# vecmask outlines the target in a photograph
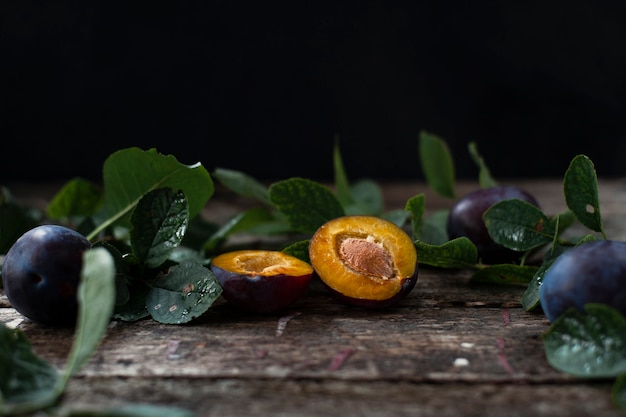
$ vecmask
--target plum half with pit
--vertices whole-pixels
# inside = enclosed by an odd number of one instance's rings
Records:
[[[539,208],[539,204],[533,195],[517,186],[511,185],[499,185],[476,190],[462,197],[452,206],[448,215],[446,227],[448,238],[452,239],[465,236],[475,244],[479,255],[483,262],[492,263],[509,262],[519,257],[520,253],[505,247],[495,242],[489,234],[483,219],[483,215],[490,207],[499,202],[510,199],[519,199],[527,202]]]
[[[418,276],[418,256],[415,244],[412,239],[402,228],[387,220],[375,216],[359,215],[350,215],[332,219],[321,226],[313,235],[309,244],[309,255],[312,266],[323,283],[336,298],[348,304],[364,308],[380,309],[393,306],[408,295],[415,287]]]
[[[29,230],[19,237],[6,254],[2,267],[2,280],[6,295],[13,308],[32,321],[47,325],[71,325],[75,324],[78,308],[77,294],[83,262],[83,253],[90,248],[91,244],[87,238],[73,229],[59,225],[41,225]]]
[[[539,292],[541,307],[548,320],[552,322],[572,306],[583,313],[585,304],[592,303],[604,304],[614,308],[626,315],[626,242],[611,240],[597,240],[583,243],[561,254],[548,268],[543,276]]]

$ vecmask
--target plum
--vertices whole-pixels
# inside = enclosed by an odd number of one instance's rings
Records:
[[[29,230],[19,237],[6,254],[2,267],[2,277],[5,293],[13,308],[32,321],[47,325],[71,325],[75,324],[78,308],[77,293],[83,262],[83,253],[91,247],[90,242],[83,235],[72,229],[59,225],[41,225]]]
[[[554,321],[569,308],[573,307],[583,312],[586,303],[601,303],[612,307],[626,315],[626,242],[611,240],[597,240],[583,243],[561,254],[548,268],[544,274],[540,288],[540,303],[543,311],[550,322]]]
[[[511,261],[519,257],[520,253],[507,248],[495,242],[490,236],[483,220],[483,214],[494,204],[504,200],[517,198],[539,207],[538,203],[534,196],[519,187],[511,185],[500,185],[476,190],[460,198],[452,207],[448,215],[446,227],[449,239],[465,236],[476,245],[480,258],[486,263],[498,263]]]

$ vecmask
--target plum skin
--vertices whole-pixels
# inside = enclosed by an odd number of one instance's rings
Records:
[[[11,305],[21,314],[33,321],[41,324],[66,326],[75,324],[78,308],[77,294],[83,262],[83,253],[91,247],[91,243],[81,234],[70,228],[59,225],[39,225],[20,236],[6,254],[2,268],[2,277],[4,290]]]
[[[542,310],[550,322],[554,321],[569,308],[573,307],[584,313],[584,304],[593,303],[598,303],[610,306],[626,315],[626,242],[610,240],[597,240],[583,243],[561,254],[548,268],[543,276],[539,291]]]
[[[495,242],[489,234],[483,219],[483,214],[492,206],[501,201],[516,198],[527,202],[539,208],[539,203],[531,194],[516,186],[510,185],[501,185],[478,189],[460,198],[451,208],[447,219],[446,228],[449,239],[465,236],[475,244],[479,255],[484,262],[493,263],[508,262],[519,257],[520,253],[507,248]]]

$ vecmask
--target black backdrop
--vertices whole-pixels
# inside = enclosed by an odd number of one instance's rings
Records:
[[[114,2],[97,0],[86,2],[52,1],[4,1],[0,7],[1,124],[0,181],[65,179],[77,176],[99,179],[104,158],[116,150],[131,146],[155,148],[186,163],[202,162],[207,168],[224,167],[244,171],[260,179],[279,179],[296,176],[320,179],[332,178],[332,149],[336,135],[339,139],[346,168],[351,178],[422,179],[416,142],[421,129],[440,135],[451,145],[459,177],[473,178],[477,173],[467,151],[467,142],[475,141],[496,178],[562,176],[571,158],[582,152],[593,159],[600,177],[626,176],[626,1],[506,1],[484,2],[354,1],[273,3],[242,1]]]

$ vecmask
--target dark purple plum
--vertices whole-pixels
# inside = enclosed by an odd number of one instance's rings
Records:
[[[71,325],[75,324],[78,308],[77,293],[83,261],[83,253],[92,246],[90,242],[81,234],[69,228],[58,225],[41,225],[29,230],[16,240],[5,256],[2,268],[3,286],[7,297],[13,307],[20,313],[35,322],[47,325]]]
[[[448,217],[446,226],[449,239],[452,239],[465,236],[476,245],[479,255],[483,262],[494,263],[509,262],[518,258],[520,253],[507,248],[493,241],[487,230],[482,215],[494,204],[504,200],[517,198],[539,207],[538,201],[532,195],[517,186],[507,185],[478,189],[468,194],[459,199],[451,208]]]
[[[563,253],[549,267],[544,274],[540,288],[540,303],[543,311],[549,321],[553,322],[569,308],[574,307],[583,312],[586,303],[598,303],[608,305],[626,315],[626,242],[610,240],[599,240],[583,243]]]

